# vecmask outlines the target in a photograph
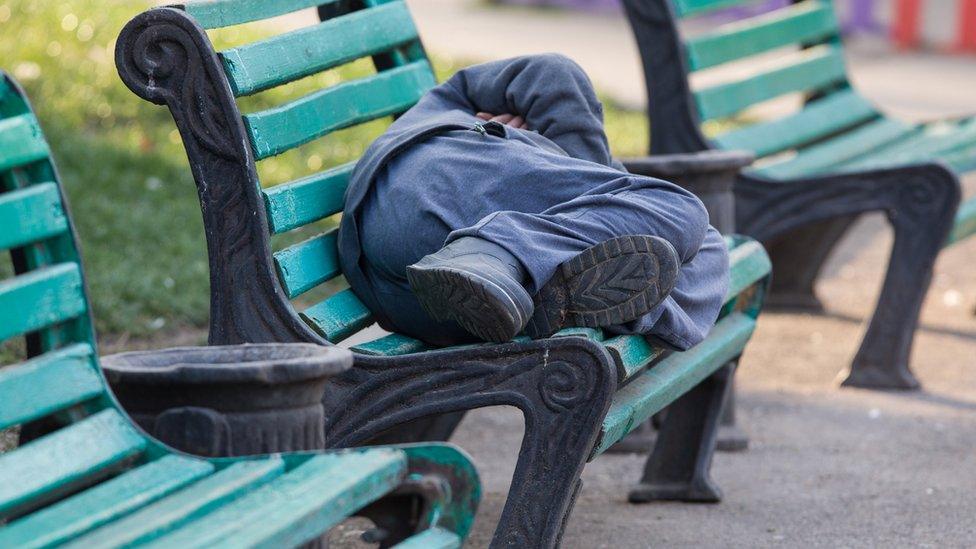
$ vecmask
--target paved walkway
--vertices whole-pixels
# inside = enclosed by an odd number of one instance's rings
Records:
[[[639,478],[642,457],[606,455],[587,467],[582,494],[568,526],[565,548],[623,547],[908,546],[969,547],[976,538],[976,328],[975,239],[947,251],[939,261],[915,346],[913,365],[927,390],[910,394],[888,394],[838,388],[838,373],[848,364],[859,344],[865,318],[872,311],[891,236],[876,216],[863,221],[836,255],[819,289],[829,309],[827,315],[766,314],[743,361],[740,376],[742,422],[753,437],[747,453],[717,455],[714,474],[727,495],[722,505],[627,505],[626,489]],[[579,61],[601,89],[621,104],[639,106],[644,100],[637,55],[627,24],[619,17],[517,9],[494,9],[474,0],[409,0],[426,44],[433,53],[471,60],[486,60],[533,52],[558,51]],[[849,58],[856,84],[883,106],[912,119],[976,112],[976,59],[923,54],[893,55],[881,44],[860,41],[851,48]],[[471,413],[454,440],[473,454],[484,476],[486,494],[471,546],[486,545],[502,505],[521,437],[521,419],[514,410],[496,409]]]

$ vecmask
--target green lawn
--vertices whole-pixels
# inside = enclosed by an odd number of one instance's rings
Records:
[[[167,110],[141,101],[121,84],[114,67],[114,39],[126,21],[152,3],[128,0],[74,0],[70,1],[0,0],[0,66],[18,78],[28,91],[53,148],[81,239],[98,328],[102,338],[165,338],[182,331],[205,327],[208,314],[208,269],[202,225],[195,190],[179,137]],[[265,184],[276,184],[318,169],[354,159],[384,125],[374,124],[343,132],[260,164],[259,169]],[[617,155],[639,155],[646,147],[646,124],[642,115],[607,106],[607,130]],[[246,112],[273,104],[368,69],[361,62],[248,99],[242,107]],[[218,32],[213,38],[218,47],[249,41],[266,33],[267,29],[251,28]],[[459,63],[437,58],[435,64],[442,79],[458,67]]]

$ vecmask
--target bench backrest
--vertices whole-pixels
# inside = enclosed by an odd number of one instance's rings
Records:
[[[34,420],[69,407],[104,396],[106,389],[94,361],[95,344],[80,260],[72,226],[56,171],[50,159],[50,151],[35,116],[21,90],[9,76],[0,71],[0,252],[11,259],[0,272],[0,343],[6,343],[9,355],[17,338],[24,338],[27,357],[33,357],[32,367],[17,366],[0,370],[0,429]]]
[[[178,122],[200,190],[209,185],[254,187],[260,204],[259,222],[270,236],[322,225],[321,221],[342,211],[348,178],[356,162],[330,167],[304,178],[265,188],[257,174],[255,163],[338,131],[407,111],[435,84],[435,77],[406,4],[401,0],[204,0],[142,14],[151,21],[154,12],[187,27],[180,14],[206,30],[258,21],[318,5],[321,23],[216,53],[220,75],[206,73],[211,95],[224,93],[226,85],[235,100],[222,110],[205,104],[217,126],[242,127],[245,144],[240,151],[233,137],[225,145],[247,172],[237,179],[213,172],[198,155],[201,133],[185,113],[195,98],[148,98],[169,104]],[[337,256],[335,224],[306,240],[272,251],[272,266],[278,288],[286,298],[294,301],[315,288],[320,299],[300,315],[317,334],[335,344],[372,323],[370,313],[349,288],[335,281],[341,274]],[[376,72],[357,80],[343,81],[275,107],[242,115],[236,100],[371,56]],[[286,333],[272,338],[246,326],[226,331],[239,318],[270,314],[267,310],[224,312],[235,306],[212,301],[211,343],[290,339]],[[119,45],[119,68],[126,83],[144,98],[153,94],[152,87],[167,85],[148,81],[145,67],[127,68],[127,58],[133,66],[150,53],[125,51],[126,30]],[[215,241],[221,237],[209,235],[213,286],[237,285],[232,273],[221,274],[219,266],[231,264],[232,245]],[[246,238],[255,255],[267,254],[274,241],[252,233]],[[194,39],[203,41],[199,54],[206,65],[214,51],[207,35],[195,34]],[[294,339],[308,339],[299,327],[292,325]],[[139,27],[138,18],[129,27]],[[270,294],[269,302],[279,298]]]
[[[73,227],[49,149],[36,118],[20,87],[0,70],[0,250],[4,264],[0,270],[0,342],[5,356],[27,354],[27,361],[0,359],[0,430],[24,425],[21,436],[51,433],[19,450],[0,455],[0,470],[19,481],[0,483],[0,521],[21,515],[124,468],[156,450],[120,413],[99,370],[88,300]],[[26,340],[26,346],[16,345],[18,339]]]
[[[757,15],[744,15],[730,22],[715,26],[708,19],[720,10],[754,4],[756,0],[625,0],[645,58],[650,99],[649,110],[652,120],[659,119],[659,132],[687,131],[689,122],[698,131],[698,124],[729,119],[756,105],[791,94],[802,93],[806,100],[799,112],[782,114],[779,108],[773,119],[757,121],[738,118],[733,125],[714,124],[711,141],[722,148],[750,150],[763,157],[799,148],[880,116],[871,105],[851,89],[847,76],[838,21],[831,0],[796,0],[776,9]],[[657,153],[685,151],[689,148],[660,133],[653,133],[652,150]],[[655,48],[671,48],[677,56],[669,62],[679,69],[647,66]],[[691,104],[685,109],[668,109],[668,99],[661,94],[689,94]],[[691,77],[713,83],[697,86],[688,83]],[[695,33],[692,29],[705,27],[706,31]]]
[[[796,51],[785,54],[769,66],[693,91],[701,121],[706,121],[730,117],[754,105],[786,94],[799,92],[813,94],[827,93],[847,86],[845,65],[839,41],[839,26],[830,0],[805,0],[764,14],[748,17],[726,24],[685,40],[685,58],[690,74],[793,46]],[[720,8],[751,3],[750,0],[674,0],[676,16],[684,18],[706,15]]]

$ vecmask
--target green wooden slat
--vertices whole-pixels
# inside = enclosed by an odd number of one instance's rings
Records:
[[[401,481],[406,471],[406,457],[400,450],[374,449],[367,451],[314,456],[300,466],[260,488],[187,525],[181,529],[150,543],[149,547],[193,548],[250,547],[292,547],[316,538],[352,513],[393,490]]]
[[[92,398],[104,392],[105,387],[93,361],[94,352],[90,344],[77,344],[50,352],[15,366],[5,366],[0,371],[0,429],[34,420]]]
[[[339,0],[195,0],[186,3],[185,9],[204,29],[212,29],[241,24],[261,20],[320,5],[333,3]]]
[[[350,349],[356,352],[363,354],[378,356],[397,356],[401,355],[421,352],[433,349],[433,347],[427,344],[422,341],[399,334],[390,334],[381,338],[354,346]]]
[[[349,178],[355,166],[355,161],[292,182],[275,186],[264,191],[265,204],[272,232],[278,234],[306,225],[342,211],[344,204],[345,192],[349,182]]]
[[[335,343],[340,341],[369,326],[372,322],[372,316],[369,310],[355,295],[350,289],[346,289],[307,309],[300,315],[309,325],[329,341]]]
[[[953,122],[937,122],[930,124],[917,126],[915,132],[903,139],[893,141],[873,150],[871,155],[860,155],[838,165],[837,168],[847,171],[896,165],[899,159],[910,155],[919,154],[928,160],[943,149],[946,143],[953,143],[968,124],[964,122],[960,124]]]
[[[400,0],[376,7],[357,11],[344,16],[248,45],[222,52],[221,56],[226,73],[236,96],[250,95],[363,57],[379,53],[416,39],[417,32],[407,6]]]
[[[713,138],[714,142],[724,149],[753,151],[759,158],[765,156],[808,144],[822,138],[865,122],[879,116],[872,104],[852,89],[845,89],[811,103],[797,113],[779,119],[758,123],[744,128],[731,131]]]
[[[708,120],[730,116],[752,105],[790,93],[797,92],[823,90],[846,82],[845,64],[840,48],[833,46],[818,46],[789,57],[790,64],[776,67],[763,71],[756,75],[732,82],[711,86],[695,92],[701,120]]]
[[[46,158],[50,152],[34,114],[28,113],[17,116],[0,120],[0,171],[28,164]]]
[[[86,305],[79,265],[75,263],[63,263],[35,270],[19,276],[0,282],[0,341],[14,336],[41,329],[78,316],[86,311]]]
[[[68,546],[80,549],[110,548],[135,545],[148,542],[166,534],[221,507],[246,492],[257,488],[284,473],[285,463],[279,456],[265,459],[240,461],[178,492],[149,505],[117,521],[102,527],[76,540]]]
[[[256,157],[260,159],[275,155],[337,130],[386,116],[406,111],[420,99],[424,93],[435,85],[435,79],[428,61],[419,61],[385,71],[369,77],[345,83],[306,96],[298,100],[279,107],[244,116]]]
[[[682,17],[702,14],[720,9],[739,6],[757,2],[759,0],[671,0],[678,16]]]
[[[146,446],[146,439],[130,425],[129,421],[114,409],[107,409],[81,421],[25,445],[9,453],[0,455],[0,518],[17,512],[84,483],[88,479],[96,477],[105,470],[127,459],[136,457]]]
[[[752,173],[776,179],[785,179],[820,174],[845,169],[844,162],[851,160],[873,156],[871,151],[905,138],[916,132],[916,127],[897,120],[883,118],[868,123],[824,142],[816,144],[802,150],[794,157],[785,161],[755,168]]]
[[[25,99],[16,89],[15,84],[9,75],[4,73],[0,75],[0,117],[14,117],[29,112],[30,108]]]
[[[599,439],[590,459],[600,454],[654,414],[673,402],[725,364],[740,354],[755,328],[755,321],[744,313],[734,312],[717,323],[706,340],[687,351],[673,354],[646,370],[617,392],[603,425]]]
[[[569,327],[561,330],[551,336],[552,337],[582,337],[596,341],[604,341],[604,335],[602,330],[593,328],[577,327]]]
[[[0,250],[8,249],[52,237],[67,231],[68,225],[62,206],[57,184],[48,182],[0,194]]]
[[[341,274],[338,255],[337,242],[337,229],[328,232],[309,239],[273,254],[279,277],[283,284],[289,298],[297,297],[318,285],[331,279]]]
[[[663,355],[663,350],[654,346],[641,336],[623,335],[604,340],[604,345],[613,357],[618,367],[618,383],[631,378],[654,360]]]
[[[766,251],[760,243],[753,240],[749,240],[743,243],[736,245],[729,250],[730,271],[730,282],[725,301],[727,303],[751,286],[766,277],[772,271],[772,264]]]
[[[976,235],[976,198],[971,198],[962,203],[957,213],[953,228],[947,241],[947,246],[961,241],[971,236]]]
[[[404,445],[397,448],[406,453],[410,471],[448,471],[454,486],[458,489],[452,489],[449,493],[445,492],[432,500],[421,520],[426,520],[428,524],[435,524],[456,533],[462,538],[466,538],[470,532],[475,521],[477,508],[482,495],[481,483],[477,469],[467,454],[457,446],[444,442],[426,442],[422,444]],[[411,475],[415,480],[417,475]]]
[[[0,547],[17,547],[21,549],[39,549],[65,543],[81,535],[144,506],[212,472],[215,467],[206,461],[177,455],[170,455],[128,472],[16,521],[0,530]]]
[[[689,39],[686,44],[689,66],[692,71],[699,70],[793,44],[811,44],[836,36],[839,32],[837,20],[831,6],[818,0],[810,0],[761,16],[719,27],[715,32]]]
[[[456,534],[442,528],[434,527],[411,537],[394,546],[393,549],[454,549],[462,547],[462,539]]]
[[[947,153],[939,154],[938,159],[945,163],[954,171],[961,174],[968,174],[976,169],[976,142],[970,146],[961,148]]]
[[[903,165],[922,162],[927,162],[949,156],[958,151],[964,151],[976,144],[976,120],[970,119],[959,122],[942,122],[923,127],[919,133],[910,139],[894,144],[856,161],[841,166],[843,171],[868,169]]]

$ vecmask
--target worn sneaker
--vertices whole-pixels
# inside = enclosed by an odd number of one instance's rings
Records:
[[[407,277],[412,290],[427,313],[438,322],[453,320],[470,333],[486,341],[501,342],[508,341],[521,332],[532,315],[534,302],[522,283],[526,277],[524,269],[519,261],[503,248],[491,242],[475,237],[464,237],[452,242],[437,252],[426,256],[413,265],[407,267]]]
[[[651,311],[669,295],[676,282],[680,265],[679,257],[671,244],[665,240],[655,236],[625,236],[612,239],[591,247],[560,266],[551,280],[547,282],[534,298],[534,314],[524,330],[533,338],[547,337],[565,327],[607,327],[632,321]]]

